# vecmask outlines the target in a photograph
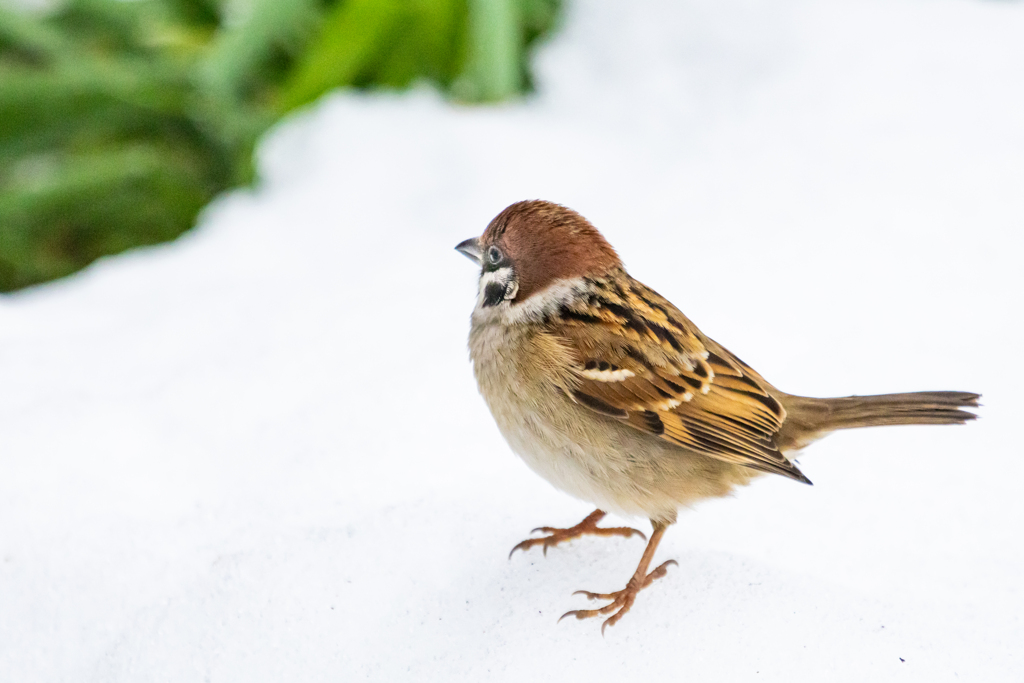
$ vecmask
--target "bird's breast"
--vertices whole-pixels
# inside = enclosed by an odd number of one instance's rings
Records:
[[[622,514],[651,516],[643,494],[638,485],[652,474],[649,456],[663,448],[631,428],[596,414],[575,403],[563,388],[572,378],[567,359],[559,357],[557,345],[541,331],[510,330],[501,326],[474,326],[470,336],[470,351],[479,388],[502,434],[511,448],[531,469],[557,488],[606,510]]]
[[[676,510],[704,498],[725,495],[734,485],[746,483],[754,472],[692,452],[593,411],[573,401],[566,390],[575,380],[567,350],[552,336],[539,327],[473,323],[468,344],[479,389],[510,448],[535,472],[559,489],[608,511],[669,521],[675,520]]]

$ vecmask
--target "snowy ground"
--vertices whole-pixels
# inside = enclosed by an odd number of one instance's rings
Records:
[[[534,680],[1007,681],[1024,679],[1021,416],[1024,178],[1024,3],[961,0],[824,2],[736,0],[584,1],[540,58],[541,92],[528,102],[491,109],[450,107],[429,91],[390,96],[335,95],[273,132],[262,149],[262,187],[217,201],[193,233],[174,244],[106,260],[75,277],[0,300],[0,681],[530,681]],[[512,201],[535,196],[567,203],[591,218],[618,248],[630,269],[783,389],[813,395],[955,388],[985,393],[983,419],[967,427],[883,429],[833,436],[801,459],[814,488],[774,477],[683,516],[657,554],[680,562],[603,638],[597,622],[555,621],[586,602],[571,591],[620,589],[642,551],[638,540],[588,539],[548,553],[506,554],[535,525],[576,523],[591,508],[548,487],[508,452],[476,392],[464,348],[476,273],[452,248]]]

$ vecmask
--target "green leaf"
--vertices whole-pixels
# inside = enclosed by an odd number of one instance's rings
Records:
[[[403,14],[404,4],[401,0],[346,0],[337,4],[325,18],[319,34],[308,47],[305,55],[298,61],[290,77],[283,86],[279,106],[280,110],[287,111],[312,101],[328,90],[339,86],[352,84],[361,70],[373,61],[381,51],[387,49],[393,31]]]
[[[298,49],[315,29],[320,13],[318,0],[253,0],[248,17],[238,23],[223,30],[216,36],[200,68],[200,82],[217,97],[236,98],[244,95],[245,90],[261,78],[261,72],[278,49]]]
[[[517,0],[469,0],[469,52],[464,79],[460,85],[462,97],[475,101],[497,101],[505,99],[519,92],[521,88],[520,56],[523,49],[520,4]]]
[[[188,152],[154,145],[136,145],[50,160],[42,159],[36,169],[23,168],[18,182],[0,195],[0,289],[10,289],[68,274],[105,254],[120,252],[129,247],[167,241],[190,227],[195,215],[213,195],[213,189],[203,180],[202,159]]]

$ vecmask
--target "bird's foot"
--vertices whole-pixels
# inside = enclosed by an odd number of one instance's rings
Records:
[[[602,510],[597,510],[578,524],[569,528],[542,527],[534,529],[531,533],[541,532],[549,535],[541,537],[527,539],[516,545],[509,553],[509,558],[518,550],[527,550],[538,545],[542,546],[545,556],[547,549],[560,543],[586,535],[630,537],[636,535],[646,540],[646,536],[638,530],[627,527],[600,528],[596,524],[605,514]]]
[[[662,564],[645,576],[641,574],[636,574],[632,577],[623,590],[610,593],[595,593],[587,591],[575,591],[574,595],[581,594],[592,600],[598,599],[612,601],[599,609],[570,611],[560,617],[559,621],[570,616],[574,616],[578,619],[584,619],[613,613],[602,625],[602,636],[606,627],[615,625],[632,606],[638,593],[657,579],[666,576],[668,565],[678,565],[673,559]]]

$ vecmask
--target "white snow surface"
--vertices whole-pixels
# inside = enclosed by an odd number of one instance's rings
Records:
[[[538,55],[539,93],[497,108],[454,106],[425,87],[406,94],[334,94],[273,130],[260,149],[261,184],[215,201],[193,232],[172,244],[105,259],[77,276],[0,299],[0,681],[720,681],[1024,681],[1021,419],[1024,179],[1024,3],[969,0],[632,0],[589,0],[572,5],[561,33]],[[506,555],[535,525],[571,526],[592,509],[537,478],[507,449],[476,390],[465,348],[477,272],[452,248],[512,201],[540,197],[570,205],[591,219],[618,249],[629,269],[777,385],[790,392],[824,396],[934,389],[983,392],[982,420],[966,426],[866,430],[832,436],[809,449],[800,460],[813,488],[773,476],[681,515],[656,555],[680,563],[639,597],[631,612],[602,638],[599,620],[555,622],[563,612],[589,605],[575,590],[615,591],[631,576],[643,547],[639,540],[587,538],[550,550]]]

